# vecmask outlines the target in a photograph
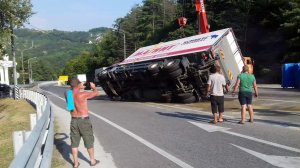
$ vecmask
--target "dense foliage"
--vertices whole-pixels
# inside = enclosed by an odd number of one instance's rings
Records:
[[[17,70],[20,74],[19,82],[20,84],[24,75],[25,81],[28,81],[28,73],[30,70],[28,63],[32,64],[33,74],[33,79],[37,81],[50,80],[56,79],[62,72],[65,67],[67,62],[73,62],[69,60],[79,57],[83,53],[88,53],[93,47],[93,43],[97,42],[103,33],[109,29],[107,28],[96,28],[86,32],[71,32],[55,30],[47,31],[42,30],[26,29],[15,29],[16,49]],[[21,73],[22,71],[22,61],[21,52],[23,52],[23,58],[24,74]],[[11,55],[10,51],[6,50],[8,54]],[[35,57],[37,59],[31,59]]]

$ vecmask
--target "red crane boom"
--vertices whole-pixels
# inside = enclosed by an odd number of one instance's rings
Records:
[[[209,31],[209,25],[207,19],[204,3],[204,0],[195,0],[196,11],[198,12],[199,27],[199,31],[198,34],[208,33]]]

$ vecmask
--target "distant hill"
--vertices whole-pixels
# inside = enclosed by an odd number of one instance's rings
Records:
[[[27,67],[27,61],[29,58],[38,57],[37,62],[50,66],[50,68],[53,72],[54,75],[56,75],[64,68],[66,63],[73,58],[78,57],[82,52],[87,51],[89,52],[92,46],[91,43],[101,39],[102,34],[106,32],[109,28],[101,27],[92,29],[87,32],[81,31],[74,31],[72,32],[56,30],[48,30],[22,29],[15,29],[16,41],[16,56],[18,64],[21,65],[21,56],[20,51],[31,47],[31,43],[34,42],[34,46],[31,50],[26,50],[23,52],[24,58],[24,67],[26,73]],[[19,65],[17,68],[21,68]]]

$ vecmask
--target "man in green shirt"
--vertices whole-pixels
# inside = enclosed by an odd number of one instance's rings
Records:
[[[257,97],[258,97],[258,92],[256,82],[256,80],[253,74],[249,74],[249,68],[246,64],[243,68],[243,73],[240,74],[237,78],[237,80],[235,84],[233,92],[232,93],[234,97],[235,95],[235,93],[238,87],[239,87],[239,93],[238,97],[241,107],[241,122],[240,120],[239,124],[244,124],[245,120],[246,107],[248,107],[250,119],[249,118],[249,122],[253,122],[254,118],[254,114],[252,104],[252,97],[253,87],[255,92],[254,96]]]

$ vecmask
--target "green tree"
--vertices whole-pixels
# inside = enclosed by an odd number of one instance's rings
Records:
[[[16,27],[18,28],[22,26],[28,19],[33,13],[32,12],[32,5],[29,0],[1,0],[0,3],[0,53],[3,53],[5,48],[8,46],[10,40],[11,34],[11,29],[15,28]]]
[[[300,45],[300,1],[298,0],[291,0],[287,3],[289,3],[289,8],[283,11],[284,20],[285,20],[283,24],[281,24],[281,26],[284,30],[286,35],[287,41],[286,39],[287,45],[287,49],[283,59],[284,62],[300,62],[300,49],[299,51]]]
[[[53,80],[57,79],[57,77],[50,65],[49,62],[45,61],[40,61],[36,62],[33,62],[32,65],[32,79],[35,81],[46,81]]]

